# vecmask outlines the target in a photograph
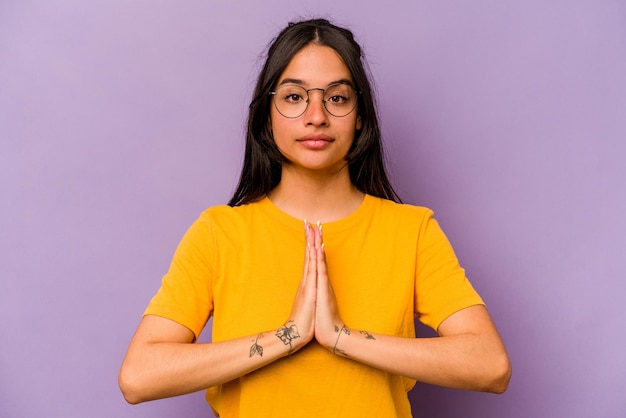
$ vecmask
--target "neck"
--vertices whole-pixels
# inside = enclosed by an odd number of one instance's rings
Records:
[[[289,166],[283,166],[281,180],[277,187],[270,192],[268,197],[279,209],[293,217],[301,219],[306,219],[311,222],[320,222],[325,223],[339,220],[351,214],[361,205],[364,195],[351,183],[347,166],[343,168],[338,172],[322,173],[300,172]]]

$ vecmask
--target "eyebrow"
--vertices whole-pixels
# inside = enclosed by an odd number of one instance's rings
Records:
[[[291,78],[287,78],[282,80],[279,84],[279,86],[287,84],[294,84],[302,86],[308,85],[303,80]],[[348,85],[354,88],[354,84],[351,80],[347,79],[339,79],[328,84],[327,87],[330,86],[339,84],[343,84]]]

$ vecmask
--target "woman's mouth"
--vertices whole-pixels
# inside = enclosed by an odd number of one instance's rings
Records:
[[[330,145],[334,140],[330,137],[326,135],[320,134],[311,134],[303,137],[297,140],[300,144],[309,149],[322,149]]]

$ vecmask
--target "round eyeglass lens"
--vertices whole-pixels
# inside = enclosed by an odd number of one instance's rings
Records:
[[[353,87],[347,84],[337,84],[329,86],[327,89],[311,89],[307,90],[301,86],[287,84],[279,86],[274,93],[273,91],[275,107],[280,114],[288,118],[296,118],[304,114],[308,106],[312,92],[317,91],[323,94],[323,103],[327,111],[332,115],[336,117],[341,117],[346,116],[354,110],[357,104],[357,96]]]

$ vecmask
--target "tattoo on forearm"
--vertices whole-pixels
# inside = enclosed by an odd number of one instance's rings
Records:
[[[334,331],[338,334],[335,344],[333,348],[333,353],[341,355],[345,357],[349,357],[348,356],[345,351],[338,347],[339,341],[342,334],[351,335],[351,331],[344,325],[341,326],[341,329],[339,326],[335,325]],[[373,340],[377,339],[373,335],[366,331],[358,331],[365,339]]]
[[[345,351],[338,348],[338,343],[340,338],[342,334],[350,335],[350,331],[344,324],[340,329],[336,324],[335,327],[335,332],[339,334],[338,335],[335,344],[333,348],[333,353],[335,354],[339,354],[347,357]]]
[[[294,321],[288,321],[288,322],[277,330],[275,335],[286,345],[289,345],[289,355],[293,352],[292,340],[300,337],[298,330],[295,324],[288,325]]]
[[[367,339],[375,340],[375,337],[368,332],[366,331],[360,331],[361,335],[362,335]]]
[[[253,357],[253,356],[258,354],[261,358],[263,355],[263,347],[260,345],[258,343],[259,338],[263,338],[263,334],[259,334],[256,338],[255,342],[253,344],[250,349],[250,352],[249,357]]]

